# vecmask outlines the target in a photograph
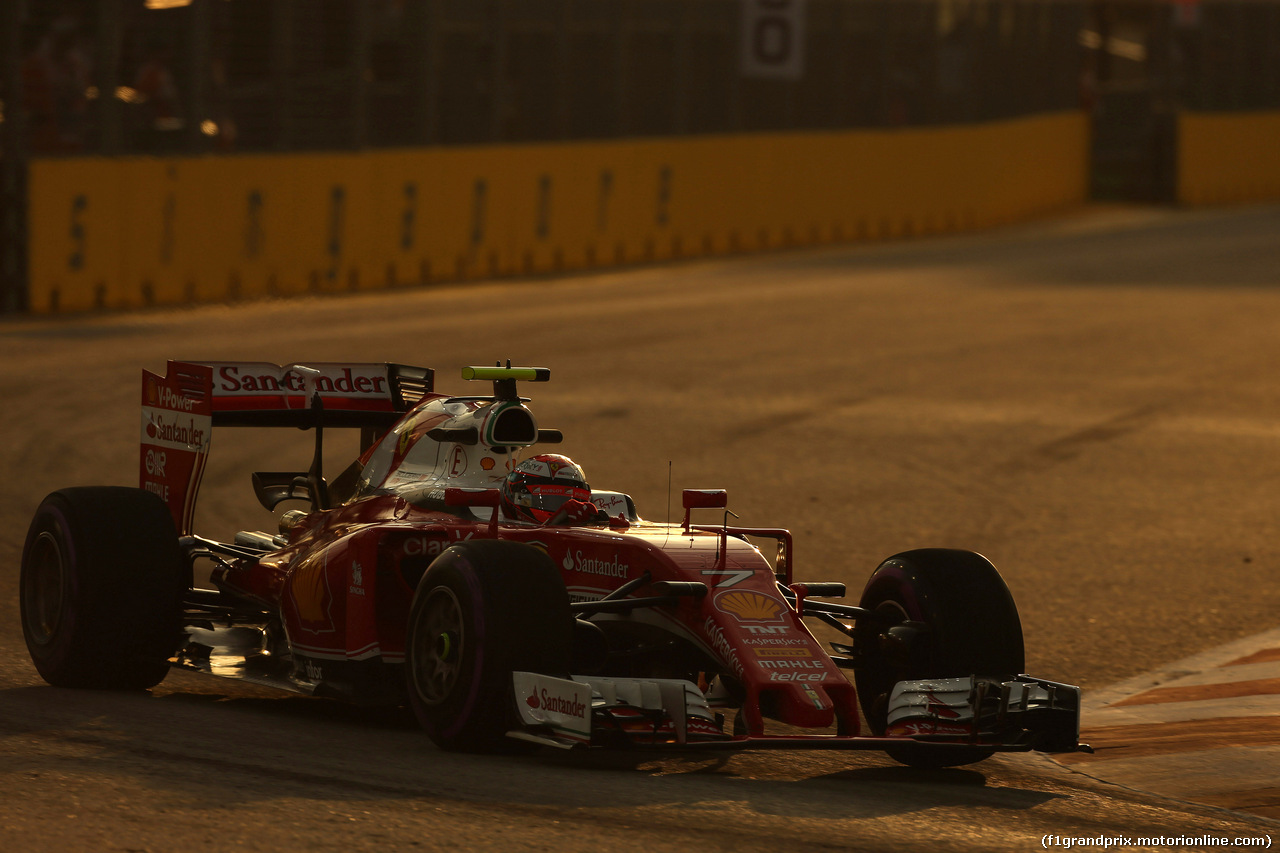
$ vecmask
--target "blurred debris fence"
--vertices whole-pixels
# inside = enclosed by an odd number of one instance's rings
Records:
[[[1280,3],[1263,0],[1148,0],[1121,2],[1056,0],[6,0],[0,6],[0,99],[4,106],[0,154],[0,313],[29,307],[27,191],[31,161],[61,158],[324,152],[971,125],[1067,111],[1092,115],[1092,192],[1097,197],[1171,201],[1180,199],[1179,140],[1184,114],[1280,109]],[[1212,163],[1214,151],[1201,145],[1198,162]],[[1197,140],[1216,134],[1196,125]]]
[[[983,121],[1077,106],[1084,5],[1058,0],[953,3],[948,0],[784,0],[758,6],[791,10],[747,21],[752,5],[741,0],[80,0],[27,0],[18,59],[25,75],[32,153],[53,154],[320,150],[891,126]]]

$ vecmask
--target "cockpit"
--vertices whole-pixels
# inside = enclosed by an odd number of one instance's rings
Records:
[[[494,372],[494,397],[437,397],[424,399],[415,410],[378,441],[366,454],[353,497],[393,493],[416,505],[438,500],[443,489],[498,489],[508,474],[538,445],[559,444],[564,438],[559,430],[540,429],[534,416],[504,377],[514,371],[510,368],[467,368],[477,374],[465,378],[490,378],[477,373],[485,369]],[[616,493],[600,492],[605,512],[635,520],[635,510],[629,498]]]
[[[466,398],[441,398],[426,402],[379,441],[370,452],[361,474],[357,496],[378,492],[413,493],[443,487],[496,488],[523,448],[537,441],[537,429],[531,413],[517,402],[514,407],[486,399]],[[489,445],[481,441],[484,425],[496,415],[502,415],[498,438],[503,441],[524,440],[514,444]],[[503,407],[503,412],[491,411]]]

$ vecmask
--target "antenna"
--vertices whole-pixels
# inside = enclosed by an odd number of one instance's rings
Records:
[[[668,466],[668,495],[666,519],[666,523],[669,527],[670,523],[671,496],[672,490],[672,461],[669,459]]]

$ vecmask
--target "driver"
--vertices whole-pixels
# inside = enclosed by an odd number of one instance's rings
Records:
[[[505,478],[500,489],[500,506],[505,517],[511,520],[524,521],[542,525],[583,523],[591,521],[600,515],[600,510],[591,501],[591,491],[581,467],[565,456],[554,454],[537,454],[521,462]]]

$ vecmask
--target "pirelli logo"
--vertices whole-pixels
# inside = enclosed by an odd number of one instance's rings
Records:
[[[813,656],[808,648],[757,648],[753,650],[758,658],[781,659],[811,658]]]

